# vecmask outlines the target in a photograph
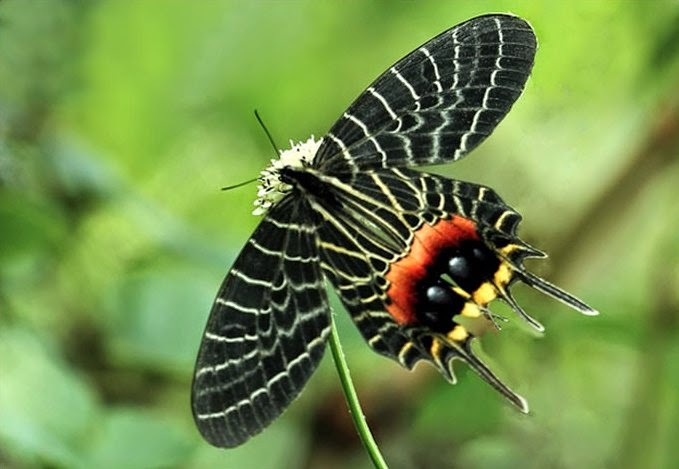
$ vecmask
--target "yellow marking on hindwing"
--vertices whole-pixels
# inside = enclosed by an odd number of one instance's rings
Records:
[[[453,292],[465,299],[468,300],[471,298],[470,294],[465,290],[457,286],[452,286],[451,288]]]
[[[490,282],[484,282],[472,293],[472,297],[475,303],[482,305],[486,305],[490,302],[497,297],[497,291],[494,285]]]
[[[481,311],[478,304],[472,301],[467,301],[464,306],[460,314],[465,317],[474,318],[481,316]]]
[[[451,332],[448,333],[447,336],[449,339],[455,342],[463,342],[468,338],[469,334],[464,327],[460,325],[456,325]]]
[[[442,345],[441,341],[435,338],[434,338],[431,345],[430,350],[431,355],[435,358],[436,361],[440,363],[440,357],[442,346]]]
[[[500,286],[504,286],[508,284],[511,279],[513,275],[513,271],[511,266],[506,262],[502,262],[498,268],[498,269],[494,275],[494,284]]]
[[[403,345],[398,354],[398,358],[400,363],[405,364],[404,359],[409,350],[413,347],[413,342],[409,341]]]
[[[471,295],[474,302],[480,305],[487,305],[497,297],[499,292],[503,290],[506,285],[512,280],[513,272],[511,265],[506,261],[501,262],[492,279],[481,284]]]

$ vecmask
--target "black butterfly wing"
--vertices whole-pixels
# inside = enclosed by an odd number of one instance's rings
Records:
[[[301,391],[322,357],[329,328],[329,308],[320,266],[314,226],[309,219],[309,208],[304,200],[287,197],[269,211],[245,246],[222,284],[210,314],[197,359],[192,390],[192,408],[195,421],[204,438],[216,447],[235,447],[258,433],[278,417]]]
[[[541,331],[542,326],[525,312],[512,297],[509,288],[514,281],[520,280],[585,314],[595,314],[594,310],[575,297],[526,270],[523,264],[524,258],[545,256],[518,238],[516,229],[521,219],[520,215],[504,203],[492,189],[484,186],[402,168],[354,172],[347,180],[328,176],[327,197],[311,200],[311,206],[324,220],[318,230],[321,265],[361,333],[372,348],[411,369],[419,359],[433,363],[445,377],[454,382],[453,361],[461,360],[469,364],[474,371],[521,410],[527,411],[527,402],[507,386],[477,357],[471,347],[477,334],[459,318],[473,319],[483,316],[493,319],[486,305],[496,298],[504,300],[527,322]],[[470,242],[487,254],[469,269],[487,269],[473,286],[443,282],[451,254]],[[431,285],[444,285],[453,299],[440,308],[426,300]],[[340,204],[343,210],[333,210]]]
[[[400,60],[379,77],[361,94],[327,133],[314,161],[314,166],[328,173],[341,173],[357,169],[397,167],[436,164],[459,159],[474,148],[490,134],[520,95],[532,68],[537,43],[532,28],[524,19],[509,15],[495,14],[473,18],[438,35]]]
[[[504,204],[492,190],[486,187],[408,170],[389,169],[356,173],[346,182],[335,180],[327,187],[331,197],[312,200],[311,206],[326,221],[319,226],[318,234],[322,267],[364,338],[374,350],[395,360],[404,367],[411,368],[421,359],[433,363],[445,377],[454,382],[453,361],[460,360],[466,362],[486,381],[522,410],[527,411],[526,401],[510,389],[472,351],[473,333],[457,339],[449,334],[458,324],[456,317],[461,311],[447,311],[446,322],[438,329],[432,328],[415,317],[405,320],[395,313],[398,299],[391,296],[392,282],[389,277],[401,260],[409,256],[417,242],[429,249],[425,240],[419,238],[425,225],[435,227],[438,223],[455,215],[479,220],[479,230],[494,234],[501,244],[501,238],[516,240],[514,232],[520,216]],[[343,211],[333,210],[333,204],[342,204]],[[418,265],[416,269],[427,269],[432,265]],[[527,255],[537,253],[526,248]]]

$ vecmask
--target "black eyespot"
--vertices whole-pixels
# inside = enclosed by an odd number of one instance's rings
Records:
[[[471,251],[471,255],[474,260],[484,266],[494,262],[496,259],[496,255],[488,249],[484,247],[474,247]]]
[[[433,305],[439,305],[443,306],[455,304],[454,303],[457,297],[457,296],[451,289],[440,285],[434,285],[427,288],[426,293],[426,297],[429,303]]]
[[[465,299],[453,290],[450,285],[439,280],[435,280],[434,283],[429,283],[423,286],[421,290],[420,305],[417,311],[417,316],[419,323],[430,328],[434,331],[439,332],[446,333],[450,331],[454,324],[454,316],[459,313],[464,306]]]
[[[470,243],[464,244],[451,253],[447,263],[446,272],[453,281],[461,288],[470,293],[477,289],[482,283],[489,280],[497,269],[499,265],[500,261],[495,253],[480,242],[476,241]]]
[[[461,253],[450,258],[448,262],[448,272],[452,279],[457,283],[463,282],[471,276],[471,271],[472,267],[468,259],[461,254]]]

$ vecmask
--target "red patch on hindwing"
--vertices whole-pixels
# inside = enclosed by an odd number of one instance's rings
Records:
[[[456,247],[463,241],[480,239],[474,221],[454,214],[450,219],[440,220],[432,225],[425,223],[416,231],[408,254],[391,265],[385,277],[389,282],[387,294],[391,301],[386,308],[388,313],[401,325],[417,323],[418,287],[421,283],[431,272],[444,250]]]

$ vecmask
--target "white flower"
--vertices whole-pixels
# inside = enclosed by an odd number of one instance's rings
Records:
[[[280,170],[285,167],[298,168],[302,168],[311,163],[322,142],[322,139],[316,141],[313,135],[306,141],[295,144],[290,140],[291,149],[280,151],[279,159],[271,159],[271,165],[262,171],[258,179],[260,183],[257,188],[257,198],[254,203],[256,207],[253,211],[253,215],[260,215],[265,214],[268,209],[279,202],[292,188],[292,186],[282,181],[280,175]]]

